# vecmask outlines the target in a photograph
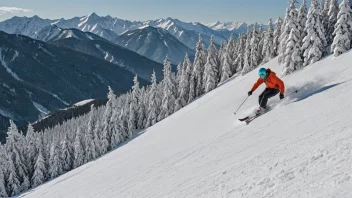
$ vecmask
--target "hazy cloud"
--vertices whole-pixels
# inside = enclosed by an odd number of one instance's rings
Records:
[[[15,7],[0,7],[0,15],[7,14],[19,13],[28,12],[32,12],[32,10],[28,9],[21,8]]]

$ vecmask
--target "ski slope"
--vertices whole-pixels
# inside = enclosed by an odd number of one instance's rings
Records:
[[[276,108],[247,125],[236,120],[245,116],[257,107],[257,98],[263,89],[263,84],[248,100],[235,117],[233,113],[241,102],[247,97],[247,93],[257,78],[257,70],[228,82],[174,114],[170,117],[145,131],[134,139],[112,152],[95,161],[85,165],[22,195],[19,197],[48,197],[52,198],[67,197],[148,197],[152,198],[163,197],[333,197],[352,197],[352,62],[352,51],[337,58],[330,57],[284,78],[287,93],[304,86],[300,92],[282,101],[276,96],[268,102]],[[265,65],[280,75],[280,69],[276,59]]]

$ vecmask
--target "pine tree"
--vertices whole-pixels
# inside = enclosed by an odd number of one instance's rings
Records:
[[[19,177],[16,171],[16,168],[14,164],[13,160],[9,159],[8,162],[9,166],[8,167],[8,171],[7,186],[7,190],[9,195],[12,196],[19,194],[21,192],[21,188],[19,179],[18,179]]]
[[[186,54],[184,59],[183,66],[184,71],[183,72],[181,77],[181,81],[179,87],[179,94],[178,94],[180,101],[181,106],[186,106],[188,102],[190,85],[190,80],[192,73],[192,65],[188,57],[188,54]]]
[[[110,145],[112,149],[119,145],[119,143],[123,141],[123,137],[121,132],[121,128],[122,122],[120,115],[121,114],[121,110],[115,110],[113,115],[112,118],[111,123],[113,126],[113,131],[111,139],[111,145]]]
[[[258,38],[259,42],[258,47],[258,51],[259,63],[257,64],[260,64],[263,60],[263,56],[262,54],[264,46],[266,31],[264,31],[263,26],[263,24],[261,24],[258,32]]]
[[[38,153],[39,151],[38,156],[35,163],[34,169],[34,173],[31,180],[32,180],[32,187],[34,188],[44,183],[45,181],[45,176],[46,172],[45,161],[44,157],[42,153],[43,152],[42,150],[44,149],[40,149],[39,148]]]
[[[34,174],[34,170],[35,160],[37,155],[36,140],[36,136],[34,132],[34,129],[32,125],[28,125],[27,133],[26,135],[27,147],[27,151],[26,151],[28,158],[28,177],[31,178],[32,178],[33,172]]]
[[[293,18],[291,17],[294,16],[298,17],[297,16],[297,12],[295,4],[297,3],[297,0],[290,0],[290,7],[286,9],[286,13],[282,28],[280,39],[280,42],[278,54],[278,60],[280,65],[284,60],[284,56],[286,48],[288,38],[291,31],[292,25],[297,25],[298,21],[297,18]]]
[[[151,81],[152,83],[149,95],[149,103],[148,110],[147,127],[153,126],[153,125],[157,123],[158,112],[157,109],[157,88],[157,80],[156,75],[154,69],[153,71]]]
[[[304,38],[302,47],[304,59],[304,66],[306,66],[310,64],[312,64],[318,61],[322,58],[325,51],[325,46],[326,48],[327,44],[324,32],[323,25],[321,21],[320,14],[320,9],[317,0],[312,0],[311,2],[311,6],[309,10],[306,24],[305,31],[307,32],[307,36]]]
[[[333,43],[334,37],[335,26],[337,22],[337,18],[339,11],[339,7],[338,0],[331,0],[331,2],[328,14],[329,18],[328,19],[328,27],[326,31],[327,37],[326,36],[327,42],[327,44],[330,45]]]
[[[84,140],[82,132],[81,126],[78,126],[75,139],[74,146],[74,168],[76,168],[84,164],[84,159],[85,151],[83,143]]]
[[[177,66],[177,67],[176,82],[175,82],[178,86],[180,83],[183,71],[184,70],[182,66],[182,65],[181,61]]]
[[[94,128],[96,124],[95,111],[94,105],[92,103],[91,108],[91,110],[89,114],[89,119],[88,124],[87,131],[85,134],[85,139],[84,137],[86,149],[84,158],[84,162],[86,163],[96,158],[97,157],[97,153],[95,149],[96,148],[94,138]]]
[[[164,62],[164,66],[163,73],[164,71],[163,88],[163,94],[161,110],[161,115],[163,119],[167,117],[173,113],[174,111],[174,106],[176,98],[175,97],[175,84],[172,78],[171,68],[171,64],[168,59],[168,57],[167,56]]]
[[[300,42],[301,44],[303,40],[306,35],[305,29],[307,18],[308,10],[306,4],[306,0],[303,0],[303,2],[298,12],[298,22],[299,24],[298,29],[300,36],[298,39],[302,41]]]
[[[64,138],[61,142],[61,154],[60,152],[61,165],[63,173],[72,170],[73,166],[73,155],[71,145],[69,142],[69,140],[67,134],[66,135],[65,133]]]
[[[57,138],[54,138],[54,139],[51,145],[49,163],[49,173],[51,178],[55,178],[62,174],[63,172],[61,164],[62,166],[62,164],[60,160],[60,148],[58,143]]]
[[[247,36],[245,49],[244,58],[244,64],[242,72],[241,70],[242,75],[243,75],[247,74],[250,70],[251,64],[251,42],[252,36],[251,38],[251,33],[248,29]]]
[[[339,7],[340,7],[340,10],[337,17],[338,18],[337,22],[335,26],[335,30],[333,34],[335,35],[333,43],[331,47],[331,51],[333,52],[336,57],[344,53],[348,50],[351,49],[352,26],[352,19],[351,15],[352,11],[349,5],[349,0],[343,0]]]
[[[227,43],[226,50],[226,52],[224,54],[225,57],[226,55],[227,63],[224,62],[224,64],[229,64],[230,69],[231,71],[231,75],[229,76],[231,76],[235,73],[236,69],[234,66],[235,58],[234,56],[235,52],[235,43],[233,39],[233,35],[231,34]],[[224,60],[225,62],[225,59]]]
[[[137,118],[137,128],[140,129],[144,129],[145,126],[144,125],[146,117],[147,117],[146,112],[147,105],[145,101],[145,99],[147,96],[147,94],[145,89],[144,87],[140,89],[140,96],[138,109]],[[180,73],[182,73],[182,68],[179,68]],[[179,79],[182,77],[180,76],[176,78]],[[179,81],[178,79],[177,81]]]
[[[262,53],[263,59],[263,63],[266,63],[273,58],[274,58],[274,54],[273,49],[274,51],[274,36],[272,20],[273,19],[269,19],[268,29],[265,36],[264,41],[264,43]]]
[[[13,121],[10,121],[10,127],[9,127],[7,135],[8,135],[7,139],[6,148],[8,155],[8,160],[10,163],[10,168],[12,168],[15,170],[9,170],[14,178],[11,178],[12,181],[15,182],[11,188],[10,189],[13,193],[16,192],[16,194],[20,192],[25,191],[30,187],[30,183],[28,177],[28,172],[26,164],[25,155],[25,151],[26,145],[24,145],[25,139],[23,135],[19,133],[17,127]],[[17,180],[19,185],[16,184]],[[13,173],[10,171],[14,171],[14,173]]]
[[[208,53],[207,62],[205,66],[205,70],[203,79],[205,80],[205,91],[206,93],[211,91],[211,90],[215,89],[217,81],[218,71],[217,72],[219,61],[217,57],[217,51],[215,46],[213,37],[211,37],[210,44],[208,48]]]
[[[329,24],[329,15],[328,15],[330,7],[331,1],[332,0],[323,0],[323,7],[321,13],[321,18],[323,26],[324,33],[326,38],[328,38],[328,34],[327,33],[329,32],[327,32]]]
[[[195,97],[199,97],[203,93],[205,85],[204,86],[203,81],[204,67],[206,63],[206,55],[203,42],[201,36],[199,36],[199,39],[196,46],[196,52],[193,66],[193,70],[192,74],[193,78],[191,78],[193,85],[194,85]]]
[[[294,71],[301,68],[302,66],[302,61],[300,49],[300,42],[298,36],[299,36],[298,32],[299,33],[295,28],[292,28],[291,31],[288,41],[287,46],[287,48],[285,52],[285,57],[284,66],[283,75],[287,75],[293,73],[293,71]]]
[[[282,24],[283,22],[281,18],[280,17],[276,20],[275,24],[276,28],[274,32],[273,49],[273,55],[274,57],[278,55],[280,43],[280,38],[281,34]]]
[[[241,72],[243,68],[244,62],[245,49],[246,45],[246,40],[244,32],[243,34],[242,32],[239,38],[238,37],[237,53],[238,53],[235,61],[236,73]],[[223,72],[221,71],[223,70],[219,70],[219,73]]]
[[[104,120],[102,124],[103,129],[101,137],[101,154],[105,154],[106,152],[110,150],[110,146],[112,131],[112,127],[111,123],[110,123],[113,111],[113,106],[115,105],[116,97],[116,96],[110,86],[109,89],[108,97],[108,101],[106,105],[106,108],[104,113],[103,120]]]
[[[4,167],[0,166],[0,197],[8,197],[8,195],[6,191],[5,184],[5,178],[4,171]]]

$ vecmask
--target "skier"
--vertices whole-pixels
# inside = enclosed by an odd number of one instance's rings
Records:
[[[259,99],[259,103],[260,107],[259,108],[256,112],[256,114],[260,114],[263,113],[268,110],[267,105],[268,99],[280,93],[279,98],[280,96],[280,100],[284,99],[285,86],[282,80],[276,76],[275,72],[274,72],[269,69],[261,68],[258,73],[260,78],[257,81],[253,86],[251,90],[248,92],[248,96],[251,96],[254,91],[263,83],[267,84],[266,85],[266,89],[260,94]]]

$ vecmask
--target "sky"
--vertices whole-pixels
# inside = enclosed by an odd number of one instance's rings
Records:
[[[289,5],[288,0],[0,0],[0,21],[8,19],[14,16],[29,16],[38,15],[39,17],[52,19],[65,18],[67,19],[76,16],[84,16],[94,12],[101,16],[109,15],[123,19],[141,21],[168,17],[177,18],[184,21],[191,22],[197,22],[208,23],[217,21],[228,22],[267,23],[269,18],[275,19],[280,16],[284,16],[286,7]]]

